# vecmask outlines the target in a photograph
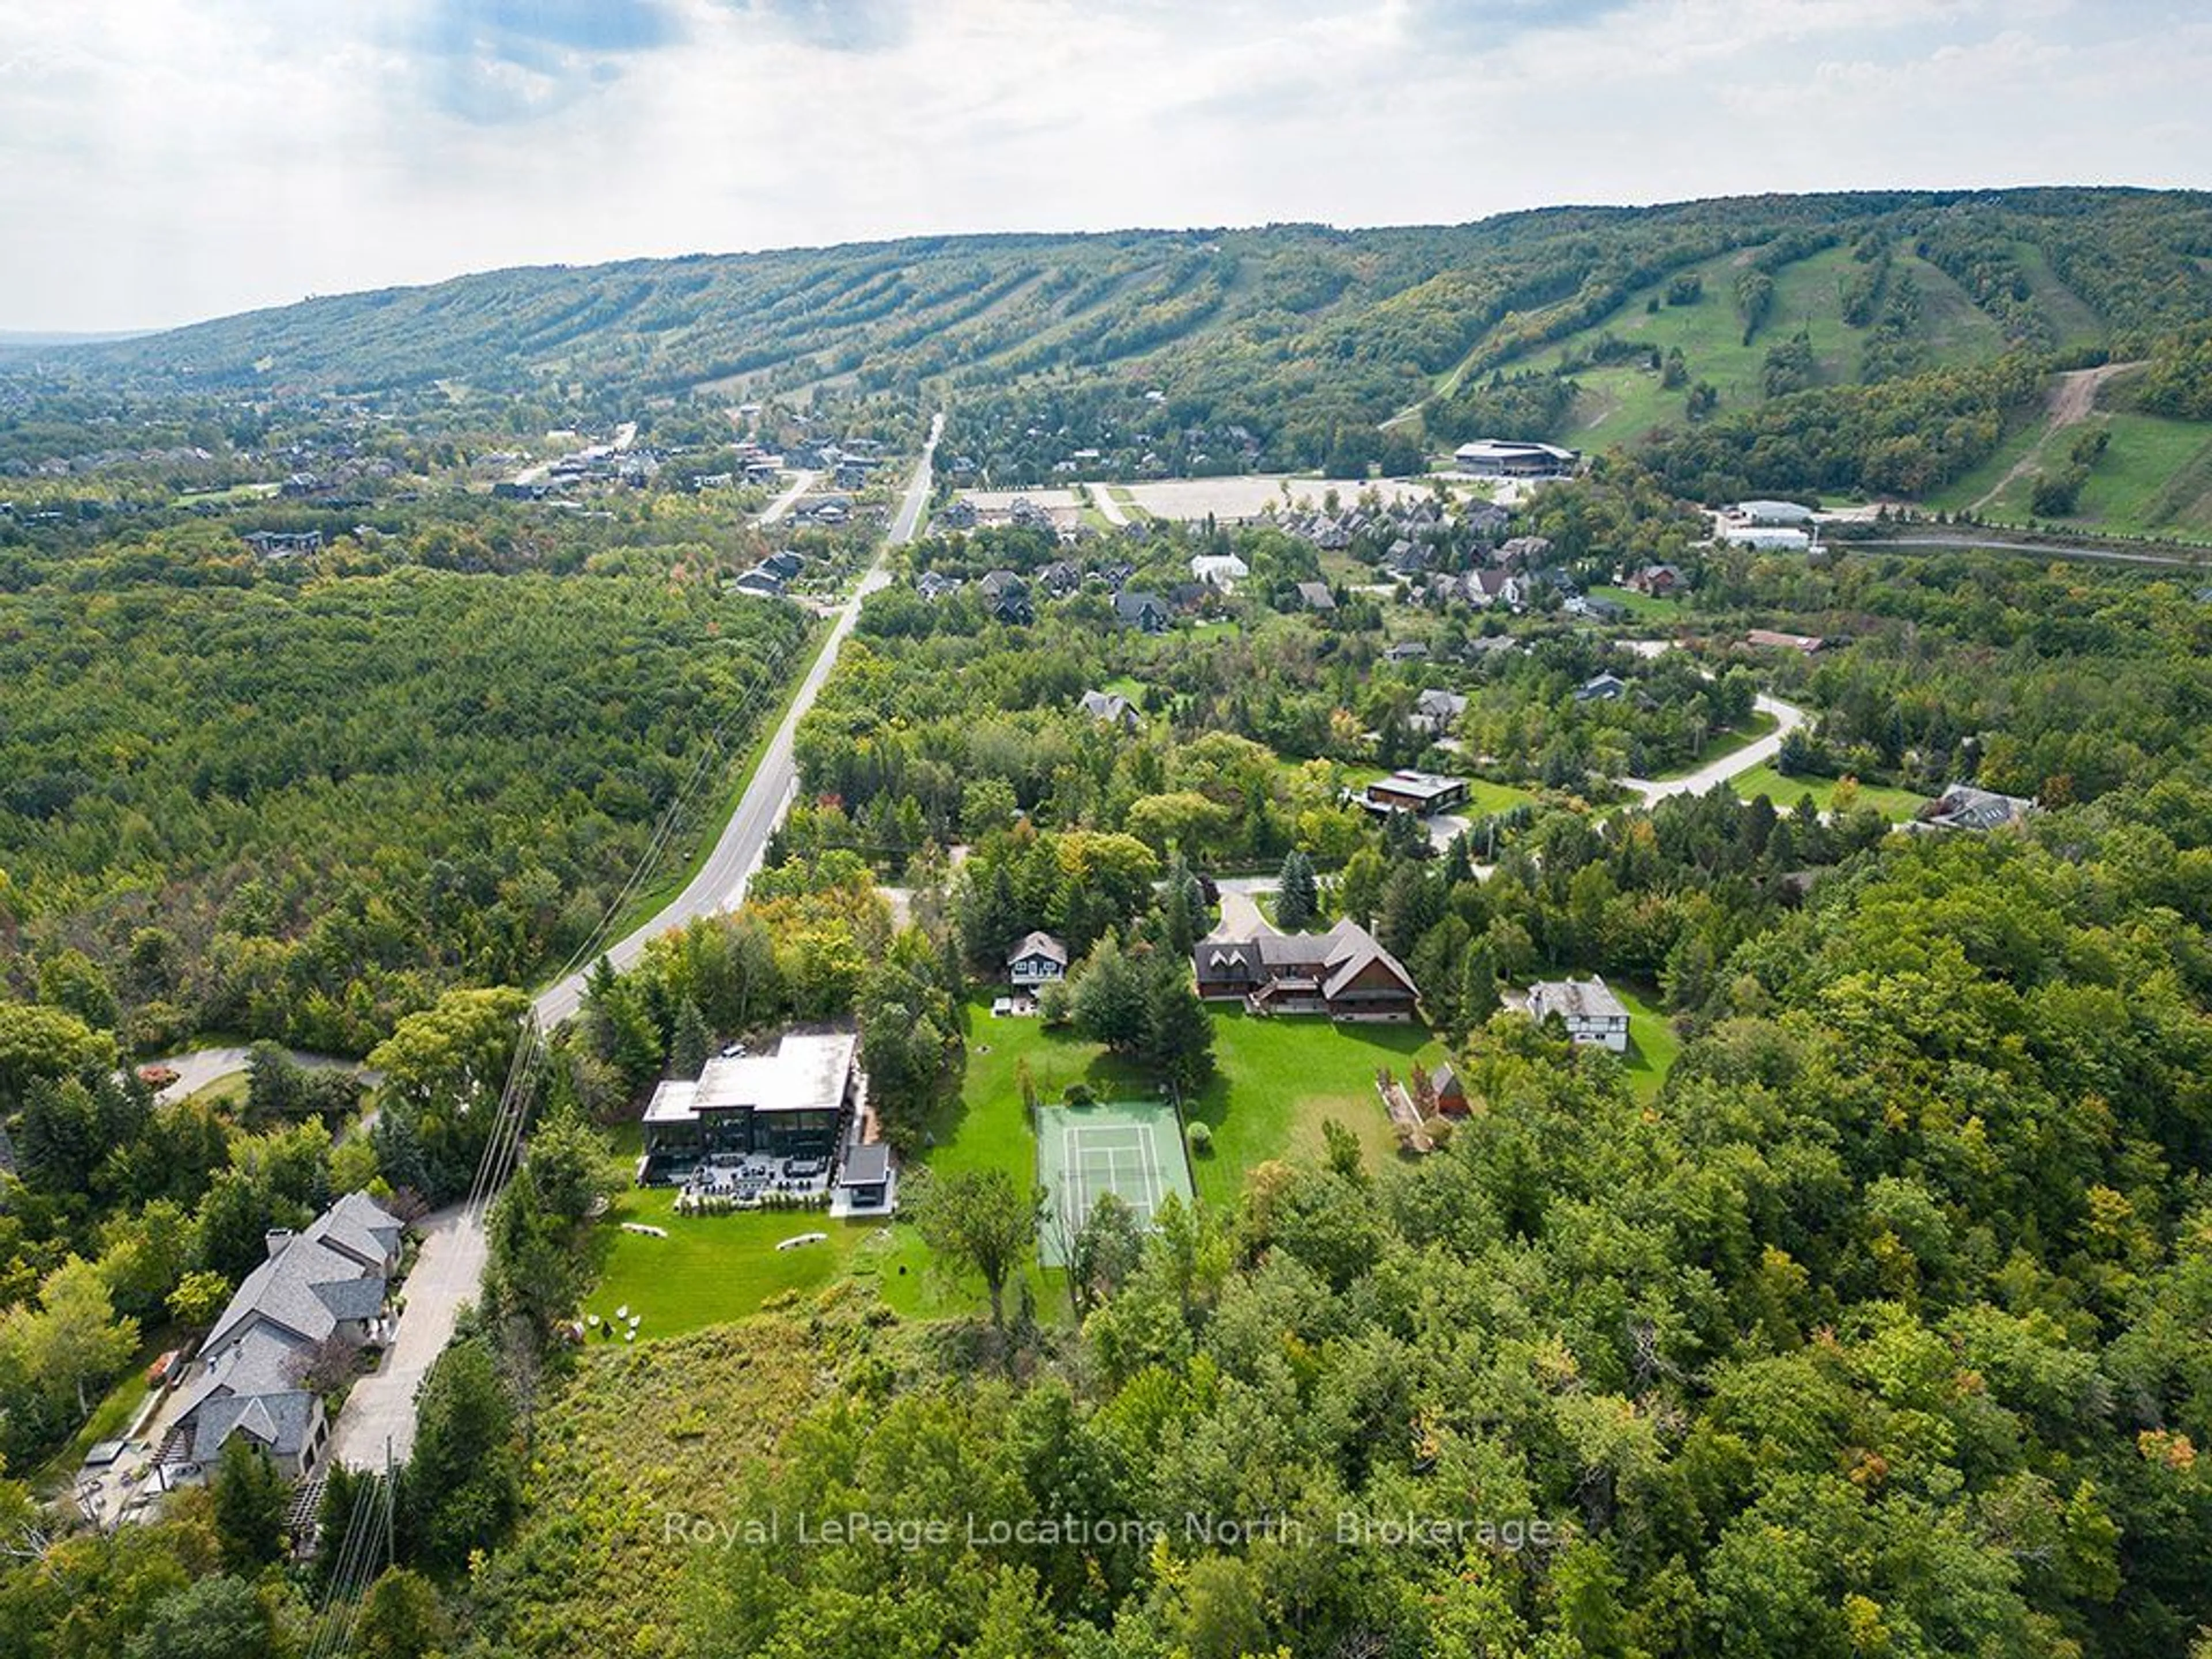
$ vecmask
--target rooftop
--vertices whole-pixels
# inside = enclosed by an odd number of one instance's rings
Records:
[[[657,1087],[642,1119],[647,1126],[692,1121],[701,1113],[743,1109],[767,1112],[841,1109],[857,1053],[858,1037],[850,1034],[787,1034],[772,1054],[710,1058],[696,1080],[667,1079]]]

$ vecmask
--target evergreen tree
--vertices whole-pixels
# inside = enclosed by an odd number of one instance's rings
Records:
[[[210,1490],[216,1534],[225,1570],[247,1577],[279,1558],[285,1547],[285,1521],[290,1497],[289,1485],[267,1456],[243,1435],[234,1435],[223,1446]]]
[[[1276,909],[1277,924],[1287,931],[1302,931],[1316,918],[1318,908],[1317,885],[1311,860],[1301,850],[1293,850],[1285,856],[1280,866]]]
[[[702,1014],[696,1000],[686,995],[678,1003],[671,1045],[669,1066],[672,1075],[684,1079],[696,1078],[710,1056],[711,1039]]]

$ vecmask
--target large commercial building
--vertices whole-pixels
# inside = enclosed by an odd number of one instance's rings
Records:
[[[1462,445],[1455,451],[1454,460],[1457,470],[1477,477],[1513,478],[1549,478],[1571,476],[1580,459],[1577,451],[1541,442],[1486,439]]]

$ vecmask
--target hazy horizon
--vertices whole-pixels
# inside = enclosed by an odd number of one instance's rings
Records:
[[[16,253],[0,273],[0,329],[15,333],[148,331],[320,295],[424,283],[487,270],[971,234],[1054,234],[1316,222],[1348,228],[1459,222],[1560,204],[1632,205],[1717,196],[1857,189],[1979,189],[2068,183],[2192,189],[2212,184],[2212,21],[2173,5],[1978,0],[1239,0],[1195,14],[1159,0],[402,0],[359,17],[300,0],[138,0],[121,16],[60,0],[0,0],[0,204]]]

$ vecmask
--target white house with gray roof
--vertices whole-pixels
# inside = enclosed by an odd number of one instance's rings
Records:
[[[1531,1018],[1540,1024],[1553,1014],[1561,1018],[1571,1041],[1576,1044],[1601,1046],[1613,1053],[1626,1053],[1629,1042],[1629,1012],[1599,975],[1589,979],[1535,982],[1529,989],[1526,1004]]]

